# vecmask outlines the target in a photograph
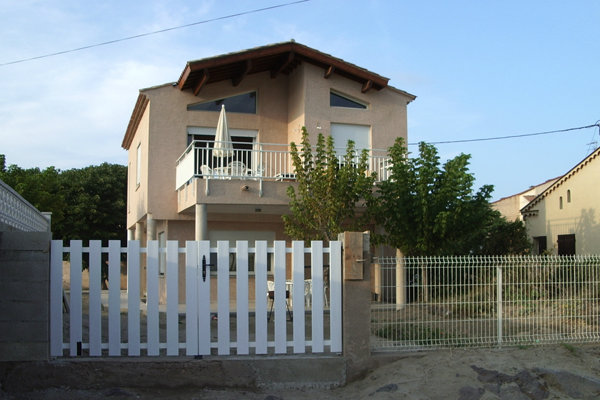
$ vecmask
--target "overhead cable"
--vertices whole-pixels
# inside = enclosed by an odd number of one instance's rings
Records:
[[[500,140],[518,138],[534,136],[545,135],[556,133],[562,133],[571,131],[578,130],[586,129],[596,127],[600,127],[600,122],[591,125],[557,130],[541,132],[533,133],[521,134],[502,136],[484,138],[462,139],[454,140],[426,142],[429,144],[437,145],[440,144],[448,144],[459,143],[476,142],[485,141]],[[414,143],[408,143],[408,145],[418,145],[419,143],[412,142]]]
[[[181,29],[193,26],[232,18],[265,11],[311,1],[309,0],[298,0],[290,2],[262,8],[250,10],[210,19],[199,21],[183,25],[167,28],[126,37],[80,47],[42,55],[28,58],[20,59],[2,63],[0,63],[0,67],[15,64],[56,56],[88,49],[117,43],[170,31]]]

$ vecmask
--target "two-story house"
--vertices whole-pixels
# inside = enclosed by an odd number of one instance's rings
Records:
[[[385,177],[385,153],[397,137],[407,138],[407,106],[416,96],[390,86],[387,78],[312,48],[291,41],[188,62],[177,82],[141,89],[121,146],[129,152],[127,220],[128,238],[141,240],[156,239],[162,244],[167,240],[210,240],[214,243],[218,240],[286,240],[281,216],[289,211],[286,188],[295,182],[288,143],[300,143],[302,126],[306,127],[314,144],[318,133],[334,136],[336,147],[345,147],[348,139],[354,140],[358,148],[369,148],[372,168]],[[226,112],[232,149],[226,152],[213,151],[218,118],[223,104]]]

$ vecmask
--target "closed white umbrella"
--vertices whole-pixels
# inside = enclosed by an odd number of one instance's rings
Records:
[[[233,156],[234,150],[231,142],[231,138],[228,129],[225,107],[226,106],[222,105],[217,125],[215,137],[215,144],[212,153],[214,157],[224,158]]]

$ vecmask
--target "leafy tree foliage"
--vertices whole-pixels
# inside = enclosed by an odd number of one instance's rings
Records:
[[[461,154],[441,165],[436,147],[423,142],[419,144],[419,157],[409,158],[404,141],[400,137],[390,149],[390,179],[380,183],[378,190],[378,196],[373,205],[377,210],[377,220],[385,230],[384,234],[378,237],[380,241],[400,249],[406,255],[456,255],[490,253],[503,254],[507,252],[523,252],[528,242],[524,227],[508,223],[496,212],[491,209],[489,202],[493,187],[486,184],[475,193],[473,189],[474,177],[468,170],[470,155]],[[499,238],[506,238],[506,232],[516,235],[510,243],[500,243]]]
[[[307,130],[303,128],[302,132],[301,149],[299,150],[295,143],[291,143],[292,159],[298,184],[296,190],[292,185],[288,189],[291,214],[283,216],[286,233],[295,240],[336,240],[338,234],[346,230],[364,230],[370,218],[366,205],[371,202],[372,191],[376,176],[368,174],[368,154],[365,149],[358,155],[352,141],[348,142],[346,153],[341,164],[334,150],[334,142],[331,136],[325,137],[319,133],[315,150],[311,146]]]
[[[98,166],[90,166],[85,168],[62,171],[50,166],[42,171],[38,168],[24,169],[14,165],[6,166],[3,154],[0,158],[0,178],[39,210],[52,212],[52,230],[55,238],[64,239],[80,239],[84,240],[99,239],[104,241],[112,239],[126,240],[126,199],[127,167],[119,165],[104,163]]]
[[[496,211],[494,216],[490,224],[487,228],[487,235],[483,241],[478,253],[489,255],[522,254],[526,254],[530,252],[532,245],[528,237],[525,225],[523,221],[517,220],[511,222],[507,220]]]

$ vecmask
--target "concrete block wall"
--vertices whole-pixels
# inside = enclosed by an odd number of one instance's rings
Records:
[[[36,232],[2,231],[0,237],[0,361],[20,361],[47,360],[49,356],[49,248],[51,236],[51,232]]]

